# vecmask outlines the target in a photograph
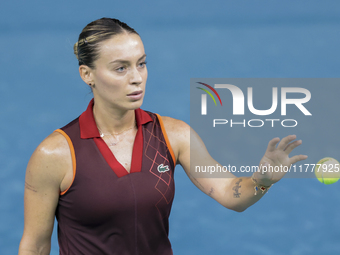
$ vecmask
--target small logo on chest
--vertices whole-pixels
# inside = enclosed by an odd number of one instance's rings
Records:
[[[162,173],[166,172],[170,170],[168,166],[169,165],[165,165],[165,166],[162,164],[160,164],[157,168],[158,172]]]

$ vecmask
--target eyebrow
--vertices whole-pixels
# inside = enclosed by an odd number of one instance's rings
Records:
[[[124,63],[125,64],[130,63],[130,61],[118,59],[113,61],[112,61],[108,64],[119,63]],[[144,55],[140,57],[137,62],[141,60],[146,57],[146,54],[142,54]]]

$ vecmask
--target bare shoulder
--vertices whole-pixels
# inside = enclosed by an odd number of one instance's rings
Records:
[[[180,120],[165,116],[162,116],[162,118],[165,128],[168,133],[173,133],[177,135],[183,134],[187,132],[190,132],[190,126],[186,123],[184,121]]]
[[[170,117],[162,116],[163,124],[164,122],[164,127],[168,137],[176,158],[177,160],[181,149],[183,149],[183,147],[189,146],[190,142],[190,127],[188,124],[181,120],[175,119]]]
[[[43,182],[47,180],[60,184],[67,172],[67,171],[72,164],[72,160],[68,143],[65,137],[61,134],[57,132],[54,132],[51,134],[41,142],[32,155],[28,164],[26,174],[26,180],[34,183],[39,186],[39,182]]]
[[[32,156],[31,160],[37,158],[41,160],[53,161],[62,159],[69,154],[69,147],[68,143],[66,139],[63,135],[58,132],[54,132],[51,134],[41,142],[34,152]]]

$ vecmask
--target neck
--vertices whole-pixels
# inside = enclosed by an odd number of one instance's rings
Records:
[[[114,109],[106,106],[99,103],[95,102],[93,109],[94,118],[99,129],[104,133],[119,133],[125,130],[134,126],[135,124],[135,114],[134,110],[124,110]]]

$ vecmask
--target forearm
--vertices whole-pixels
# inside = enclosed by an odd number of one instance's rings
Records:
[[[19,253],[17,254],[22,255],[46,255],[44,254],[48,255],[51,253],[47,252],[49,253],[42,252],[44,253],[40,253],[37,251],[31,250],[23,248],[20,248],[19,251]]]
[[[50,254],[51,244],[50,242],[46,242],[42,244],[38,244],[32,241],[28,240],[27,240],[23,237],[20,243],[19,247],[19,251],[18,255],[48,255]]]
[[[50,249],[44,249],[41,251],[39,251],[35,249],[23,248],[19,248],[19,253],[17,254],[22,255],[49,255],[50,253]]]
[[[234,210],[238,212],[242,212],[243,211],[255,203],[263,197],[267,192],[269,187],[265,187],[259,184],[254,180],[250,177],[240,177],[238,178],[234,178],[225,189],[225,194],[221,202],[222,205],[230,209]]]

